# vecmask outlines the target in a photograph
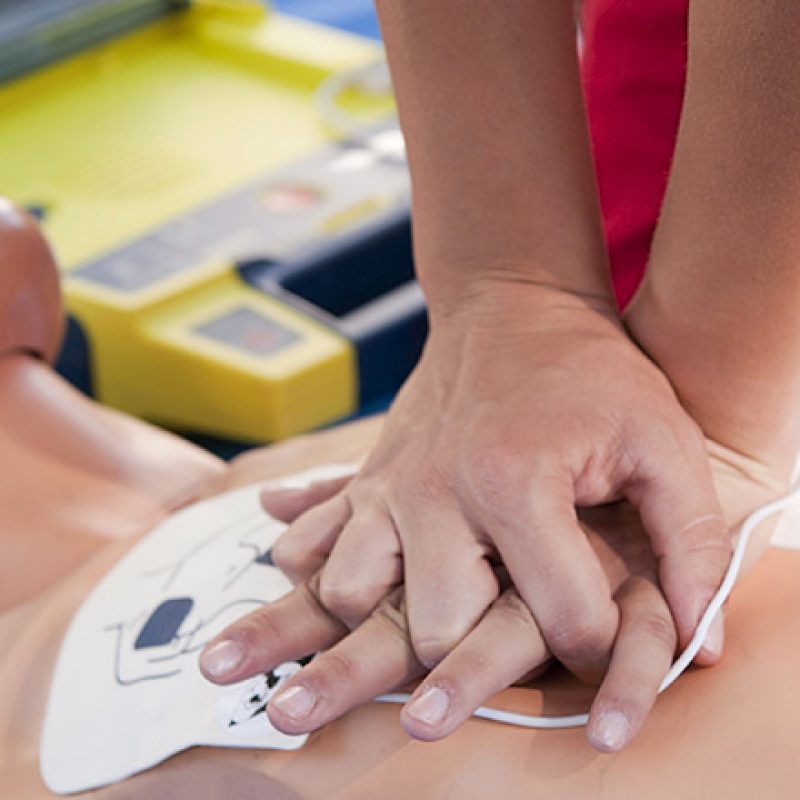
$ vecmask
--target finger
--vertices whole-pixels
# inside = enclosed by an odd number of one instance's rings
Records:
[[[643,578],[633,578],[620,589],[617,595],[620,611],[620,626],[607,674],[599,689],[591,709],[587,732],[590,743],[601,752],[615,752],[627,745],[640,729],[655,701],[661,684],[672,662],[677,642],[677,634],[670,610],[658,587],[652,582]]]
[[[296,734],[312,731],[337,718],[351,709],[401,685],[418,676],[424,670],[415,658],[408,638],[405,618],[398,604],[399,589],[387,603],[382,604],[361,626],[328,651],[323,653],[291,679],[270,701],[266,711],[274,726],[285,733]]]
[[[478,624],[429,675],[404,707],[401,719],[404,729],[414,738],[430,741],[445,737],[472,715],[487,697],[511,685],[535,668],[548,661],[549,653],[534,619],[525,603],[513,589],[507,589],[495,602]]]
[[[663,456],[657,468],[645,465],[643,475],[632,488],[630,498],[638,508],[659,564],[659,578],[676,623],[681,648],[685,648],[693,636],[699,620],[721,584],[732,555],[732,539],[721,510],[712,479],[706,449],[699,436],[682,435],[671,443],[670,460]],[[721,652],[722,637],[717,637]],[[665,463],[671,464],[671,468],[664,468]]]
[[[725,622],[724,611],[720,610],[712,622],[707,636],[703,645],[694,658],[693,662],[696,666],[703,667],[713,666],[720,661],[723,652],[725,635],[724,628]]]
[[[282,662],[307,656],[332,645],[347,633],[345,626],[326,612],[319,603],[312,583],[303,583],[280,599],[251,613],[227,628],[210,642],[200,654],[199,665],[202,673],[210,681],[220,684],[230,684],[269,670]]]
[[[335,543],[327,560],[322,568],[320,579],[320,596],[323,606],[352,629],[365,620],[393,588],[402,581],[403,569],[398,538],[392,520],[383,509],[375,505],[360,505],[342,531]]]
[[[515,586],[532,611],[551,653],[571,671],[587,682],[597,682],[605,673],[618,624],[618,609],[611,597],[608,580],[596,555],[579,525],[573,501],[571,482],[553,477],[540,477],[531,482],[536,491],[518,492],[517,497],[530,497],[529,506],[501,519],[495,518],[490,530]]]
[[[486,558],[486,550],[469,528],[460,513],[443,508],[418,507],[412,512],[406,507],[402,517],[396,517],[402,546],[408,622],[411,640],[417,657],[429,669],[436,665],[477,623],[499,593],[498,580]],[[404,528],[408,535],[403,536]]]
[[[260,493],[260,499],[263,509],[271,516],[287,524],[294,522],[300,515],[332,498],[348,485],[353,476],[344,476],[337,478],[315,482],[303,487],[296,487],[277,485],[266,486]]]
[[[272,547],[272,557],[275,564],[295,583],[306,579],[317,572],[325,562],[334,544],[350,517],[351,510],[347,495],[339,494],[321,505],[312,508],[300,516],[278,539]]]

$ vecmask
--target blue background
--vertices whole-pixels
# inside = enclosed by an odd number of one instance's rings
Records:
[[[272,5],[278,10],[324,24],[337,27],[351,32],[378,39],[380,35],[373,5],[373,0],[273,0]]]

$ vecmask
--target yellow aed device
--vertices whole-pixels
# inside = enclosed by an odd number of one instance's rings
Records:
[[[62,18],[26,20],[27,27],[48,24],[53,48],[74,48],[75,30],[101,29],[100,40],[72,55],[61,52],[32,65],[22,33],[0,61],[0,153],[0,192],[39,213],[62,263],[64,297],[74,326],[65,355],[85,361],[93,394],[105,403],[171,427],[246,441],[271,441],[339,419],[398,386],[417,358],[425,333],[424,302],[413,277],[409,224],[409,187],[401,136],[391,114],[391,96],[376,97],[345,88],[341,100],[350,115],[363,115],[363,123],[348,130],[337,129],[317,106],[320,88],[374,64],[381,54],[375,43],[271,13],[258,3],[217,0],[189,3],[75,1],[87,16],[82,27]]]

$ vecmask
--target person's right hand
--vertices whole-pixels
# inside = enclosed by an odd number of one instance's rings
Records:
[[[627,497],[638,507],[658,561],[659,582],[675,620],[681,645],[689,640],[728,563],[731,546],[712,483],[703,436],[682,409],[663,374],[627,339],[612,308],[594,300],[539,285],[511,284],[471,287],[479,293],[463,299],[449,319],[435,321],[424,357],[389,414],[382,437],[362,470],[339,494],[300,517],[278,543],[273,557],[289,576],[305,573],[311,564],[321,568],[319,591],[323,605],[353,628],[366,619],[387,594],[404,579],[409,633],[416,657],[429,668],[439,663],[479,622],[500,592],[494,565],[501,561],[537,624],[548,650],[578,675],[597,680],[606,672],[620,620],[609,582],[576,518],[576,506],[591,506]],[[257,627],[245,621],[232,629],[229,653],[238,648],[243,663],[258,645]],[[226,680],[224,669],[214,676]]]
[[[292,594],[258,611],[248,622],[257,633],[269,628],[271,636],[258,635],[248,663],[238,671],[240,677],[330,646],[288,683],[269,705],[268,714],[275,725],[289,734],[314,730],[363,702],[425,674],[410,646],[402,592],[399,588],[384,600],[365,622],[352,633],[319,602],[319,573],[304,575]],[[674,655],[677,632],[658,586],[655,560],[634,508],[624,502],[582,511],[580,523],[605,572],[622,618],[609,671],[593,702],[588,731],[591,744],[603,751],[620,749],[636,735],[654,701],[659,684]],[[444,660],[427,675],[402,713],[402,722],[412,736],[433,741],[449,734],[492,694],[547,664],[550,657],[534,619],[513,588],[507,587],[480,622]],[[780,480],[750,460],[710,442],[715,479],[731,527],[780,492]],[[264,506],[271,515],[288,523],[345,487],[348,477],[296,489],[271,488],[263,493]],[[748,562],[755,560],[766,544],[769,527],[764,525],[748,549]],[[301,698],[309,698],[305,714],[296,712]],[[215,641],[224,641],[229,633],[223,632]],[[708,664],[714,660],[706,653],[703,663]]]
[[[611,307],[563,291],[521,284],[487,287],[461,303],[448,319],[435,321],[426,353],[390,411],[382,437],[359,474],[342,493],[296,522],[275,550],[276,562],[291,576],[336,538],[319,583],[325,605],[353,626],[365,618],[400,579],[405,580],[411,640],[422,663],[432,667],[473,628],[499,591],[491,563],[502,560],[555,657],[580,676],[597,680],[605,671],[619,621],[606,578],[576,521],[576,508],[628,498],[639,508],[659,562],[660,581],[684,644],[688,641],[729,560],[731,548],[713,486],[703,436],[681,407],[664,375],[628,340]]]

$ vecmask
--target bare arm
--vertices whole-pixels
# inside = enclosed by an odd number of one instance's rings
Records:
[[[627,318],[632,333],[670,377],[688,409],[710,438],[788,472],[800,442],[800,127],[800,5],[792,0],[694,0],[691,7],[687,88],[674,165],[645,283]]]
[[[377,5],[395,84],[400,115],[407,140],[412,178],[418,270],[434,314],[471,292],[475,285],[496,279],[539,283],[612,301],[579,82],[572,3],[519,0],[378,0]]]
[[[392,407],[379,440],[360,472],[340,491],[296,518],[272,556],[288,574],[299,574],[309,558],[317,563],[321,603],[338,619],[355,628],[402,582],[412,649],[422,664],[436,666],[490,613],[506,613],[494,562],[500,557],[552,654],[579,676],[602,682],[588,734],[599,749],[620,749],[642,725],[664,673],[653,661],[636,682],[615,683],[613,676],[649,647],[621,619],[620,602],[577,520],[576,509],[627,497],[639,509],[658,560],[661,595],[638,611],[660,620],[685,644],[717,588],[732,547],[713,484],[704,439],[677,400],[668,381],[625,335],[611,297],[579,82],[571,2],[551,0],[378,0],[411,165],[417,268],[431,308],[431,332],[424,355]],[[205,671],[217,681],[230,682],[259,667],[259,618],[237,624],[202,657]],[[702,656],[706,663],[720,657],[722,619]],[[312,688],[294,708],[302,716],[316,703]],[[417,736],[445,736],[447,728],[416,727]]]

